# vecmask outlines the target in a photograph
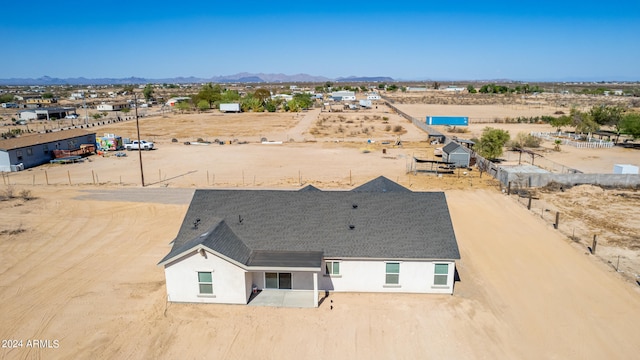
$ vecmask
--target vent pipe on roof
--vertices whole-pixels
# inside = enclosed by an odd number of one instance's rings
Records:
[[[358,205],[356,204],[352,204],[352,208],[355,209],[359,208],[358,207]]]
[[[351,229],[352,231],[355,227],[355,225],[351,224],[349,226],[350,231]]]

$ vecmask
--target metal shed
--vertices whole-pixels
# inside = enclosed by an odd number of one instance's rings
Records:
[[[470,162],[470,152],[458,143],[454,142],[451,142],[443,147],[443,161],[454,163],[456,167],[468,167]]]

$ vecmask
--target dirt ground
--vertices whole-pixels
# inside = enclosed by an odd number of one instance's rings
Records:
[[[356,136],[351,142],[333,133],[339,118],[316,110],[300,115],[241,114],[230,117],[213,114],[172,115],[143,118],[140,123],[142,136],[158,143],[158,150],[142,153],[146,187],[141,187],[138,152],[129,152],[126,157],[94,156],[84,163],[44,166],[3,177],[0,194],[9,199],[0,202],[0,339],[23,340],[22,348],[1,348],[0,359],[49,358],[239,358],[284,359],[349,358],[568,359],[634,358],[640,351],[636,336],[640,330],[640,289],[630,278],[632,269],[620,273],[611,263],[607,250],[637,251],[637,220],[638,199],[634,192],[578,188],[542,193],[533,210],[527,210],[520,198],[505,195],[495,181],[472,170],[441,177],[407,172],[412,156],[431,157],[434,151],[421,132],[393,113],[389,115],[389,126],[403,125],[402,146],[394,146],[394,136]],[[297,188],[308,183],[326,189],[348,189],[382,174],[414,190],[445,190],[462,257],[458,264],[459,278],[453,296],[394,294],[332,293],[333,311],[324,303],[317,309],[286,309],[221,305],[173,304],[166,301],[163,270],[155,265],[168,252],[186,211],[194,188]],[[309,132],[323,114],[337,119],[328,135],[315,136]],[[95,130],[130,137],[136,130],[132,121]],[[566,232],[587,217],[594,227],[575,234],[581,241],[573,241]],[[597,229],[601,237],[595,256],[588,253],[589,233]],[[550,214],[558,209],[564,214],[559,232],[549,222]],[[200,137],[208,141],[227,140],[225,145],[183,145]],[[29,339],[47,340],[51,348],[26,347]],[[614,213],[625,222],[598,220]],[[262,145],[259,140],[264,137],[284,144]],[[631,263],[631,254],[620,263]]]

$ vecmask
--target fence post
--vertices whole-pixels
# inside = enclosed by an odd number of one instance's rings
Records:
[[[593,238],[592,246],[591,251],[592,254],[594,254],[596,253],[597,239],[597,235],[594,235]]]
[[[531,209],[532,199],[532,195],[530,191],[529,194],[527,209],[529,210]]]
[[[556,212],[556,217],[554,225],[554,228],[557,230],[559,226],[559,219],[560,213],[558,212]]]

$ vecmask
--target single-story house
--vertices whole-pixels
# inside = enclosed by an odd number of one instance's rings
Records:
[[[337,91],[331,93],[331,98],[335,101],[355,101],[356,97],[355,92],[351,91]]]
[[[443,146],[443,161],[448,162],[454,163],[456,167],[468,167],[470,162],[470,152],[463,147],[458,143],[453,141]]]
[[[115,103],[107,104],[109,103],[104,103],[97,105],[97,110],[100,111],[119,111],[124,109],[128,109],[130,108],[130,104],[126,102],[118,102],[120,103]]]
[[[381,98],[379,94],[375,92],[371,93],[370,92],[367,96],[367,100],[380,100]]]
[[[41,120],[62,119],[66,116],[70,114],[76,113],[76,109],[72,107],[47,107],[43,108],[37,108],[19,111],[19,118],[22,120]]]
[[[317,307],[320,292],[376,292],[453,294],[455,265],[460,255],[444,192],[414,192],[384,177],[380,177],[350,191],[322,191],[310,186],[294,191],[270,190],[196,190],[181,226],[169,252],[158,264],[164,268],[169,302],[247,304],[262,293],[293,292],[308,294],[309,303]]]
[[[0,139],[0,171],[17,171],[37,166],[48,162],[54,158],[53,150],[76,150],[80,149],[81,145],[89,144],[95,146],[96,138],[95,131],[94,133],[79,129],[72,129],[59,131],[29,135],[24,135],[19,137],[6,139]]]

